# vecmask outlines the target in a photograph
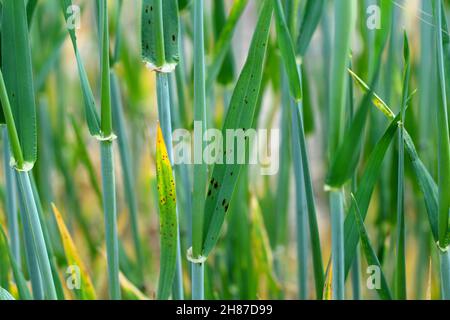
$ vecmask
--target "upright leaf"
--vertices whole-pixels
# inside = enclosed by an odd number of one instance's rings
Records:
[[[5,82],[9,97],[23,155],[25,168],[28,169],[34,165],[37,155],[36,109],[35,102],[33,80],[33,73],[31,60],[30,43],[28,32],[26,9],[24,1],[4,1],[3,6],[2,37],[2,63]]]
[[[241,17],[243,12],[246,7],[248,0],[236,0],[233,4],[228,17],[225,24],[222,26],[220,35],[214,48],[212,54],[211,62],[207,69],[207,74],[206,85],[207,87],[206,92],[209,92],[219,73],[230,48],[233,36],[240,17]]]
[[[358,228],[361,241],[361,245],[368,265],[371,266],[376,266],[380,272],[381,283],[381,287],[376,289],[381,299],[387,300],[391,300],[392,298],[387,282],[380,263],[372,246],[369,239],[357,202],[353,195],[352,196],[353,202],[356,208],[354,211],[356,222]]]
[[[160,126],[158,124],[157,135],[156,160],[157,170],[157,186],[159,198],[160,224],[160,237],[161,246],[160,273],[157,298],[161,300],[165,300],[169,298],[176,270],[176,262],[178,235],[177,230],[176,197],[176,191],[172,168],[170,162],[163,136]]]
[[[360,181],[361,181],[355,196],[359,208],[361,213],[362,221],[366,217],[371,198],[377,181],[381,172],[383,161],[388,148],[392,141],[398,128],[398,123],[399,116],[397,116],[391,123],[385,132],[383,136],[378,142],[372,152]],[[355,203],[352,203],[350,207],[349,212],[346,217],[344,226],[345,268],[345,274],[347,274],[352,264],[359,238],[358,230],[356,225],[354,212],[356,209]]]
[[[436,28],[437,54],[438,79],[439,99],[437,107],[438,139],[438,192],[439,232],[439,246],[445,250],[448,244],[447,234],[448,230],[450,203],[450,147],[449,124],[447,100],[446,83],[447,80],[445,72],[444,55],[444,45],[449,51],[449,37],[443,38],[443,33],[440,28]],[[435,1],[435,26],[443,26],[443,17],[446,11],[442,11],[441,0]]]
[[[291,96],[298,102],[302,98],[302,87],[301,80],[298,68],[293,44],[289,29],[285,18],[282,5],[281,0],[274,0],[275,13],[278,44],[285,65],[285,69],[288,77]]]
[[[142,15],[141,19],[142,25],[141,33],[142,49],[142,57],[148,68],[161,72],[170,72],[174,70],[179,60],[178,43],[178,7],[177,0],[143,0],[142,5]]]
[[[263,70],[264,60],[268,42],[268,38],[272,13],[272,0],[264,0],[250,48],[247,60],[241,73],[233,93],[228,111],[222,131],[224,136],[224,145],[236,145],[233,137],[233,142],[226,138],[226,130],[228,129],[244,131],[252,127],[257,103],[260,92]],[[203,255],[207,256],[217,241],[229,204],[243,165],[237,163],[235,154],[229,152],[232,150],[226,150],[222,156],[222,163],[217,163],[214,167],[209,184],[209,188],[205,204],[205,216],[203,248]],[[232,163],[227,163],[227,157],[232,158]],[[246,139],[246,150],[248,150],[248,139]]]
[[[299,35],[297,39],[297,46],[296,50],[298,55],[302,58],[305,54],[309,45],[313,35],[319,23],[324,11],[326,4],[326,0],[307,0],[303,15],[302,24],[301,22],[300,28]]]
[[[66,25],[72,44],[76,58],[79,77],[81,82],[81,86],[83,97],[84,107],[86,119],[90,134],[97,137],[101,136],[100,119],[95,104],[95,100],[84,65],[78,46],[75,31],[74,19],[76,12],[72,4],[72,0],[62,0],[60,3],[66,21]]]

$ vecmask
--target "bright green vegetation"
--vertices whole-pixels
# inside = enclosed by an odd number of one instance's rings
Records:
[[[449,4],[442,0],[406,2],[402,8],[390,0],[369,1],[341,0],[140,0],[138,9],[122,0],[77,1],[65,0],[1,0],[0,7],[0,124],[1,128],[0,221],[0,300],[84,299],[197,299],[450,299],[450,120],[449,116],[450,68]],[[223,146],[215,155],[217,163],[199,162],[214,140],[198,140],[194,134],[211,128],[222,137]],[[278,162],[273,176],[261,174],[266,165],[248,164],[251,153],[263,156],[265,147],[267,159]],[[280,129],[262,140],[250,139],[252,129]],[[192,163],[179,163],[182,142],[190,147]],[[243,133],[243,144],[226,134],[231,130]],[[229,146],[246,152],[244,164]],[[404,21],[412,21],[413,28],[404,29]]]

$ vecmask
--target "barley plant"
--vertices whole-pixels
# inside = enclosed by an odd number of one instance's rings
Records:
[[[439,0],[0,0],[0,121],[1,127],[0,300],[122,299],[126,300],[281,299],[321,300],[406,299],[450,300],[450,70],[449,1]]]

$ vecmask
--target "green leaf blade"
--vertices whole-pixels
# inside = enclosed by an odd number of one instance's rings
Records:
[[[273,7],[272,6],[272,0],[266,0],[263,4],[253,38],[246,63],[242,71],[233,93],[223,129],[224,137],[227,129],[242,130],[248,129],[252,127],[258,98],[262,80],[263,64],[268,43],[268,39]],[[203,250],[203,255],[207,256],[214,246],[218,239],[221,227],[224,221],[231,197],[238,180],[240,172],[243,166],[233,161],[233,164],[223,164],[218,163],[214,167],[209,185],[209,189],[205,204],[205,216]],[[225,137],[223,145],[227,145],[227,140]],[[227,158],[224,153],[223,158],[225,163]]]

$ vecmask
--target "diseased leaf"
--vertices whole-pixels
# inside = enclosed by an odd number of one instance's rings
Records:
[[[160,261],[160,273],[157,296],[159,300],[165,300],[169,298],[176,269],[176,259],[178,238],[177,227],[178,224],[176,210],[176,191],[175,182],[172,169],[161,129],[158,123],[157,136],[156,158],[157,174],[157,186],[159,199],[161,256]]]
[[[142,57],[148,68],[161,72],[172,72],[175,68],[179,61],[178,36],[179,29],[178,5],[176,0],[143,0],[142,5],[142,13],[141,22],[142,28],[141,32],[142,50]]]
[[[235,88],[233,94],[223,128],[224,142],[224,146],[236,145],[234,136],[230,142],[225,133],[227,129],[242,130],[245,134],[245,130],[251,128],[254,120],[256,106],[260,92],[263,70],[264,60],[268,42],[268,38],[272,13],[272,0],[265,0],[262,6],[249,52],[248,57]],[[205,204],[205,215],[203,249],[203,255],[207,257],[217,241],[225,218],[225,214],[228,210],[230,201],[241,171],[243,165],[237,163],[236,156],[231,150],[226,149],[221,156],[224,164],[217,163],[214,167],[209,184],[207,196]],[[227,157],[233,157],[233,164],[227,164]],[[246,138],[246,150],[250,149]]]
[[[123,299],[128,300],[150,300],[150,298],[148,297],[139,290],[121,271],[119,274],[119,279],[121,287],[123,298]]]
[[[322,299],[325,300],[332,300],[333,298],[333,292],[332,288],[333,278],[333,265],[331,262],[331,257],[330,260],[328,264],[326,272]]]
[[[395,115],[385,102],[374,92],[372,96],[372,103],[382,112],[390,119],[394,119]],[[367,94],[370,90],[368,85],[358,76],[351,70],[349,69],[348,71],[353,78],[355,82],[361,90],[363,93]]]
[[[69,267],[75,266],[79,268],[80,274],[80,289],[74,291],[78,299],[83,300],[96,300],[96,294],[92,282],[85,266],[79,256],[78,251],[67,228],[59,211],[53,203],[52,205],[53,212],[58,226],[64,249],[66,260]],[[72,276],[78,276],[75,270],[72,270]]]

